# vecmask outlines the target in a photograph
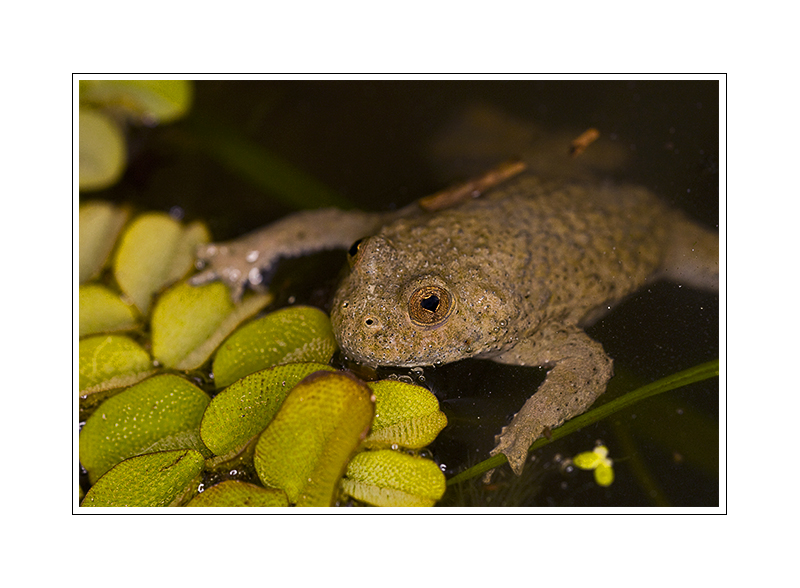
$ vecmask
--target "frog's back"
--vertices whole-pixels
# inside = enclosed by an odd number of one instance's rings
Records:
[[[600,316],[613,304],[652,280],[661,277],[681,279],[689,285],[712,287],[716,282],[718,248],[716,235],[694,224],[644,188],[633,186],[577,184],[544,181],[535,176],[525,175],[455,209],[430,217],[405,222],[388,231],[399,241],[405,239],[415,248],[421,241],[433,248],[427,251],[433,265],[437,259],[453,261],[452,252],[465,253],[474,261],[473,276],[501,286],[537,315],[536,324],[546,320],[583,325]]]
[[[643,188],[631,186],[604,186],[544,182],[534,177],[524,177],[493,197],[505,208],[504,216],[529,234],[529,260],[527,281],[549,291],[545,314],[547,318],[573,323],[581,322],[586,316],[622,298],[640,287],[657,273],[665,255],[673,225],[673,214],[659,199]]]

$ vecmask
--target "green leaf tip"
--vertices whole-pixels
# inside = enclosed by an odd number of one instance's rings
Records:
[[[281,490],[273,489],[268,489],[238,480],[228,480],[207,489],[195,497],[184,506],[189,507],[288,507],[288,500],[285,493]]]

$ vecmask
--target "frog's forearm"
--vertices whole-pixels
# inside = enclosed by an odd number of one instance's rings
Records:
[[[612,360],[604,352],[601,345],[576,328],[568,328],[552,333],[543,332],[550,337],[545,346],[533,345],[500,357],[498,361],[522,365],[553,365],[540,387],[496,438],[497,446],[491,451],[492,455],[505,454],[514,472],[520,474],[524,465],[530,445],[549,429],[555,428],[565,421],[586,411],[603,392],[613,373]]]
[[[377,231],[390,217],[387,213],[368,213],[357,211],[344,211],[336,209],[322,209],[297,213],[236,240],[223,243],[214,243],[202,246],[197,250],[197,258],[206,270],[191,278],[191,284],[198,285],[218,279],[231,286],[233,298],[239,300],[246,285],[257,289],[263,289],[262,275],[271,272],[280,258],[290,258],[321,251],[348,247],[356,240]]]

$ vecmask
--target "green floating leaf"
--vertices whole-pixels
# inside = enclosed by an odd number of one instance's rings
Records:
[[[121,176],[126,164],[125,140],[122,132],[114,121],[102,112],[86,107],[81,107],[79,113],[79,188],[83,191],[101,190],[110,186],[117,182]]]
[[[275,417],[259,439],[255,449],[254,464],[259,477],[265,486],[280,488],[286,492],[289,502],[302,506],[331,506],[335,500],[339,481],[352,454],[365,436],[373,417],[373,406],[370,389],[361,381],[342,372],[321,372],[310,375],[292,389]]]
[[[165,213],[147,213],[139,216],[127,227],[121,239],[114,261],[114,275],[121,289],[134,303],[143,315],[147,315],[154,294],[166,286],[186,275],[193,268],[193,253],[197,245],[210,241],[210,236],[204,225],[197,223],[185,227]]]
[[[79,287],[79,337],[91,334],[135,329],[137,325],[136,312],[116,294],[107,288],[98,284],[88,284]]]
[[[162,450],[193,449],[208,453],[200,438],[199,427],[204,412],[210,400],[207,394],[189,382],[176,375],[166,374],[152,377],[106,400],[89,418],[80,433],[79,446],[80,462],[89,474],[90,481],[95,481],[118,462],[133,456]]]
[[[81,507],[152,507],[175,506],[189,491],[204,467],[204,458],[199,452],[191,450],[172,451],[153,453],[131,458],[119,463],[92,486],[81,503]]]
[[[391,450],[363,451],[350,460],[342,485],[343,491],[354,498],[375,506],[403,507],[408,506],[432,506],[443,496],[446,486],[445,476],[436,463],[430,460]]]
[[[100,335],[80,340],[79,345],[79,386],[80,394],[86,394],[130,385],[145,378],[154,371],[152,360],[145,350],[129,337],[118,335]]]
[[[82,100],[90,101],[103,106],[120,108],[134,117],[149,124],[169,122],[185,115],[191,106],[193,91],[192,82],[181,80],[84,80],[80,87]]]
[[[274,489],[267,489],[238,480],[228,480],[207,489],[184,506],[191,507],[285,507],[289,505],[286,495],[282,490]]]
[[[153,352],[154,357],[165,366],[181,370],[195,369],[205,363],[217,347],[240,323],[259,311],[271,301],[272,295],[268,293],[247,295],[241,304],[233,305],[228,288],[220,282],[194,287],[185,282],[180,282],[160,296],[153,311],[151,323]]]
[[[447,424],[447,418],[439,409],[439,404],[434,394],[422,387],[394,380],[384,380],[368,384],[373,391],[376,399],[375,416],[369,435],[365,441],[367,447],[389,446],[396,445],[408,448],[421,448],[431,443]]]
[[[279,364],[306,362],[328,363],[336,349],[336,343],[328,316],[319,309],[306,306],[294,306],[275,311],[240,328],[227,339],[217,352],[213,364],[213,370],[217,388],[222,388],[251,373]]]
[[[79,282],[83,283],[100,273],[105,264],[121,230],[128,216],[128,212],[107,202],[99,201],[92,201],[81,205],[79,209]]]
[[[186,276],[189,271],[193,268],[196,257],[196,251],[198,246],[209,242],[211,238],[210,232],[204,222],[196,221],[186,225],[183,229],[183,233],[172,253],[172,262],[170,267],[166,279],[167,284],[175,282]]]
[[[213,398],[206,411],[201,424],[201,436],[205,445],[216,455],[224,455],[239,448],[250,439],[264,430],[275,415],[292,388],[311,373],[322,371],[336,372],[333,368],[323,364],[313,363],[299,363],[279,366],[252,374],[234,383]]]

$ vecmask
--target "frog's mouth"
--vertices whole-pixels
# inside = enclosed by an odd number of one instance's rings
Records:
[[[477,353],[468,342],[454,343],[451,330],[439,328],[448,322],[444,319],[435,325],[420,324],[408,316],[403,320],[398,320],[391,316],[386,316],[376,313],[350,314],[344,319],[341,312],[332,312],[331,317],[334,334],[340,349],[347,360],[374,368],[379,366],[390,367],[410,367],[442,365]],[[424,317],[431,320],[437,309],[425,310],[433,315]]]
[[[368,315],[353,323],[361,323],[358,328],[349,326],[336,320],[332,314],[332,322],[334,326],[334,335],[345,358],[356,363],[374,368],[379,366],[398,367],[412,367],[426,364],[418,355],[416,351],[409,348],[406,341],[396,334],[390,334],[392,330],[384,328],[384,324],[377,315]]]

